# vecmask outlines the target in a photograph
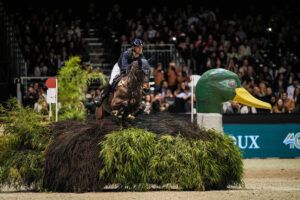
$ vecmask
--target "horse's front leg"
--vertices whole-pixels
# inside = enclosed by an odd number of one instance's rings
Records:
[[[128,102],[129,104],[128,100],[126,100],[119,98],[115,98],[117,99],[113,99],[111,103],[111,109],[114,110],[118,110],[122,108],[128,107]]]
[[[124,108],[121,108],[117,110],[112,110],[111,114],[112,112],[112,116],[113,115],[118,118],[120,119],[123,118],[124,110]]]
[[[100,107],[96,107],[95,113],[96,121],[98,121],[98,122],[101,128],[102,126],[103,128],[104,122],[103,120],[104,116],[104,111],[105,113],[103,106],[101,105]]]

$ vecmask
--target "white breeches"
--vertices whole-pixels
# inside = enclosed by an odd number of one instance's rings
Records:
[[[114,66],[111,73],[109,84],[111,85],[112,84],[115,77],[120,74],[120,67],[118,65],[118,61]]]

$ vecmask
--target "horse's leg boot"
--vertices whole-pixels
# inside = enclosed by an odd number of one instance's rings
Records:
[[[136,117],[130,114],[127,116],[128,121],[129,120],[134,120],[135,118]]]
[[[98,107],[101,106],[104,100],[108,95],[110,91],[111,87],[112,86],[108,85],[102,90],[98,103],[97,101],[97,105]]]

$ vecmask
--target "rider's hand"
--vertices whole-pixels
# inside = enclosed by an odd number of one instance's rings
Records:
[[[148,89],[149,90],[150,89],[150,85],[149,82],[145,82],[147,83],[143,83],[143,89]]]

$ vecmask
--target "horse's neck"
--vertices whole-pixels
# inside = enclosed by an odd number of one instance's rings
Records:
[[[132,74],[128,74],[127,79],[127,86],[128,88],[137,89],[136,87],[138,87],[142,85],[142,81],[141,83],[133,72]]]

